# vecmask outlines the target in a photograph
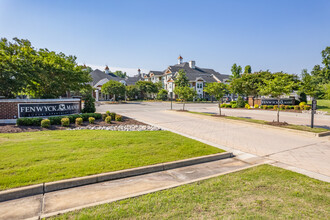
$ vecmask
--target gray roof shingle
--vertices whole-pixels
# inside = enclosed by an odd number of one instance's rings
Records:
[[[190,68],[189,63],[186,62],[172,66],[169,66],[170,71],[173,73],[175,73],[182,69],[186,72],[186,75],[190,82],[191,81],[195,81],[198,77],[202,78],[205,82],[217,82],[217,80],[212,76],[214,76],[222,82],[226,79],[230,78],[229,77],[229,75],[219,74],[221,73],[214,71],[216,70],[206,68],[202,68],[195,66],[195,68]]]
[[[90,73],[91,76],[93,80],[92,82],[92,86],[96,85],[99,81],[105,78],[107,78],[109,80],[113,80],[118,81],[123,80],[123,79],[117,76],[112,73],[109,74],[109,75],[98,69],[96,69]]]

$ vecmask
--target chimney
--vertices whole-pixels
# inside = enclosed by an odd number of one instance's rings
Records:
[[[106,64],[105,71],[106,72],[104,73],[109,74],[109,68]]]
[[[195,69],[195,61],[189,61],[189,67],[193,69]]]
[[[138,75],[141,79],[141,70],[140,69],[136,70],[138,71]]]
[[[178,64],[181,64],[183,59],[181,56],[181,54],[178,58]]]

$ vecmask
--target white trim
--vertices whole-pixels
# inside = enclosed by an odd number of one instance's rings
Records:
[[[20,104],[25,104],[23,103],[18,103],[17,109],[18,111],[18,118],[21,118],[20,113]],[[61,115],[51,115],[49,116],[33,116],[36,117],[44,117],[59,116],[63,116]],[[44,104],[63,104],[61,103],[41,103]],[[79,114],[82,112],[78,113],[80,112],[76,113],[73,114]],[[82,106],[79,106],[79,111],[81,107]],[[78,103],[76,104],[80,105],[80,103]],[[30,103],[33,104],[37,104],[35,103]],[[72,115],[70,114],[65,114],[68,115]],[[32,117],[27,117],[30,118],[34,118]]]
[[[107,78],[105,78],[101,80],[94,85],[94,86],[96,89],[98,85],[102,85],[109,81]]]

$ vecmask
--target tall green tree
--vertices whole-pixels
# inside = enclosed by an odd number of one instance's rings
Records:
[[[234,79],[234,78],[238,78],[240,77],[242,72],[242,68],[241,66],[237,66],[237,65],[238,64],[234,63],[231,69],[232,74],[231,78]]]
[[[183,109],[182,109],[184,112],[185,103],[187,100],[192,99],[195,97],[196,97],[197,93],[194,89],[188,86],[176,86],[174,90],[174,93],[178,95],[179,99],[181,99],[183,105]]]
[[[80,87],[85,85],[91,81],[91,78],[88,72],[83,70],[83,67],[76,64],[76,56],[67,56],[63,53],[58,53],[44,49],[35,49],[32,45],[30,41],[16,38],[13,39],[13,42],[9,42],[6,38],[2,38],[0,42],[0,96],[4,96],[7,98],[11,98],[16,96],[19,94],[27,94],[36,98],[56,98],[62,95],[65,95],[67,91],[77,91]]]
[[[302,74],[301,80],[299,88],[299,92],[313,97],[313,99],[317,95],[319,91],[317,82],[314,79],[313,81],[313,77],[307,72],[307,69],[303,69]]]
[[[167,98],[168,94],[167,90],[163,89],[159,90],[159,91],[157,95],[157,99],[159,100],[163,100],[164,102]]]
[[[101,90],[102,93],[112,95],[114,99],[114,101],[116,100],[116,96],[124,96],[125,92],[125,86],[121,83],[117,81],[113,80],[111,80],[102,85]]]
[[[219,115],[221,115],[221,103],[222,105],[224,95],[228,93],[228,85],[227,85],[223,83],[219,83],[215,82],[213,83],[208,83],[204,89],[204,91],[210,95],[215,97],[218,101]]]
[[[121,78],[125,78],[124,79],[127,77],[127,73],[125,71],[124,73],[121,71],[115,71],[113,74]]]
[[[26,92],[26,86],[33,84],[33,79],[37,78],[37,74],[34,67],[35,67],[34,62],[37,58],[37,51],[32,47],[31,43],[27,40],[21,40],[17,38],[14,38],[12,43],[5,38],[1,38],[0,43],[0,96],[4,96],[6,98],[13,98],[20,93]]]
[[[129,85],[127,86],[126,87],[126,93],[127,97],[131,100],[136,98],[139,94],[139,91],[136,85]]]
[[[264,81],[264,85],[260,87],[260,93],[264,95],[269,95],[274,98],[276,98],[278,102],[277,117],[277,122],[279,122],[279,120],[280,100],[281,96],[291,93],[296,86],[296,82],[294,81],[294,77],[287,74],[283,73],[279,72],[281,73],[275,73],[271,79],[265,79]]]
[[[244,73],[251,73],[252,71],[252,69],[250,65],[246,65],[244,69]]]
[[[186,72],[182,69],[180,69],[177,74],[175,80],[175,86],[178,87],[182,87],[189,86],[189,80],[186,75]]]
[[[138,81],[136,84],[137,88],[138,88],[143,99],[145,98],[145,97],[148,93],[150,94],[154,94],[158,93],[158,86],[157,84],[150,81]]]

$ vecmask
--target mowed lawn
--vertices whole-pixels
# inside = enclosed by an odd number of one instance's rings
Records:
[[[223,152],[223,150],[202,143],[167,131],[133,131],[129,132],[121,131],[106,131],[80,130],[72,131],[66,130],[60,131],[32,132],[8,134],[0,134],[0,190],[40,183],[106,172],[119,170],[148,165]]]
[[[101,205],[76,211],[53,217],[52,219],[330,219],[330,184],[310,178],[306,176],[269,165],[262,165],[260,166],[191,184],[171,189],[145,195],[138,197]]]
[[[329,115],[330,113],[330,100],[317,100],[317,110],[324,111],[326,111]],[[308,104],[310,104],[313,102],[309,101]]]

